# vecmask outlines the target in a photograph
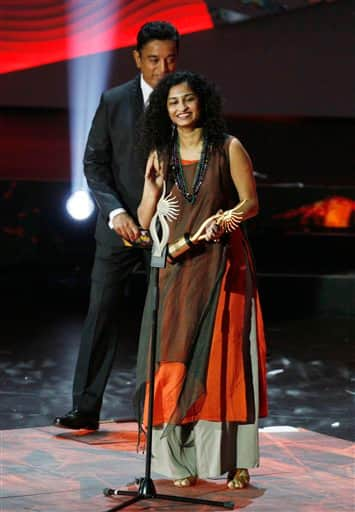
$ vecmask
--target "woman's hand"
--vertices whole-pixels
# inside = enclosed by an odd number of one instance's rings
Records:
[[[196,244],[202,241],[217,241],[224,233],[223,228],[222,230],[217,221],[223,212],[220,209],[216,214],[210,217],[203,222],[198,229],[194,234],[189,237],[192,243]]]
[[[219,240],[224,233],[224,230],[220,224],[218,224],[218,218],[217,218],[213,220],[206,226],[205,231],[204,240],[207,242],[219,242]]]
[[[156,209],[156,207],[163,190],[164,178],[164,168],[163,163],[159,161],[158,155],[156,151],[153,151],[149,156],[146,166],[144,188],[142,198],[137,211],[138,219],[141,226],[145,229],[149,229],[150,223]]]
[[[155,196],[160,196],[162,191],[164,179],[164,175],[163,164],[160,162],[156,150],[150,154],[146,165],[145,178],[145,187]]]
[[[237,228],[244,219],[243,209],[247,200],[244,200],[233,209],[224,212],[220,210],[214,215],[205,220],[194,234],[189,239],[195,244],[201,241],[211,242],[219,242],[220,238],[226,233],[230,232]]]

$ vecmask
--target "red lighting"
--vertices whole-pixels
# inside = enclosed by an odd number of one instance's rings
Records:
[[[205,30],[213,28],[213,24],[205,2],[201,0],[161,0],[153,2],[149,0],[93,0],[89,2],[78,1],[70,3],[64,0],[12,0],[2,10],[0,21],[0,43],[2,48],[0,63],[0,74],[43,65],[87,55],[98,53],[134,45],[137,32],[143,23],[154,20],[167,20],[174,24],[182,34]]]
[[[284,213],[274,215],[273,218],[286,220],[293,219],[297,219],[300,225],[306,226],[308,225],[319,226],[329,228],[350,228],[352,223],[351,219],[355,211],[355,201],[349,198],[340,196],[333,196],[326,199],[307,205],[302,206],[298,208],[290,210]]]

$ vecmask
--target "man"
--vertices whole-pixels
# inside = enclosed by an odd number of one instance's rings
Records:
[[[84,326],[74,378],[73,391],[73,409],[65,415],[55,419],[55,426],[68,428],[98,430],[99,418],[104,390],[113,364],[120,328],[124,321],[120,314],[118,306],[127,278],[145,259],[143,249],[123,246],[122,237],[132,243],[140,236],[136,218],[136,210],[142,194],[144,178],[144,162],[137,149],[138,135],[138,123],[152,90],[164,76],[175,70],[179,44],[179,33],[170,23],[157,21],[144,24],[137,35],[137,46],[133,53],[135,63],[141,74],[134,79],[105,92],[102,96],[91,127],[84,157],[84,169],[87,180],[99,208],[96,229],[96,251],[92,274],[89,310]]]

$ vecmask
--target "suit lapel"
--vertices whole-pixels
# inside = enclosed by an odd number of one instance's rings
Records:
[[[142,91],[140,85],[140,75],[139,75],[132,81],[131,96],[131,103],[135,115],[134,116],[135,119],[138,120],[144,112],[143,97]]]
[[[143,94],[140,85],[140,74],[132,81],[132,85],[130,93],[130,103],[133,114],[134,130],[134,144],[136,148],[139,143],[143,120],[144,110]]]

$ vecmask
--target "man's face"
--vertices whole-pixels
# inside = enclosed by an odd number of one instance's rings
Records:
[[[169,40],[153,40],[144,45],[140,52],[134,49],[134,57],[137,67],[142,73],[144,79],[153,89],[158,84],[160,80],[170,73],[176,71],[177,51],[176,42]]]

